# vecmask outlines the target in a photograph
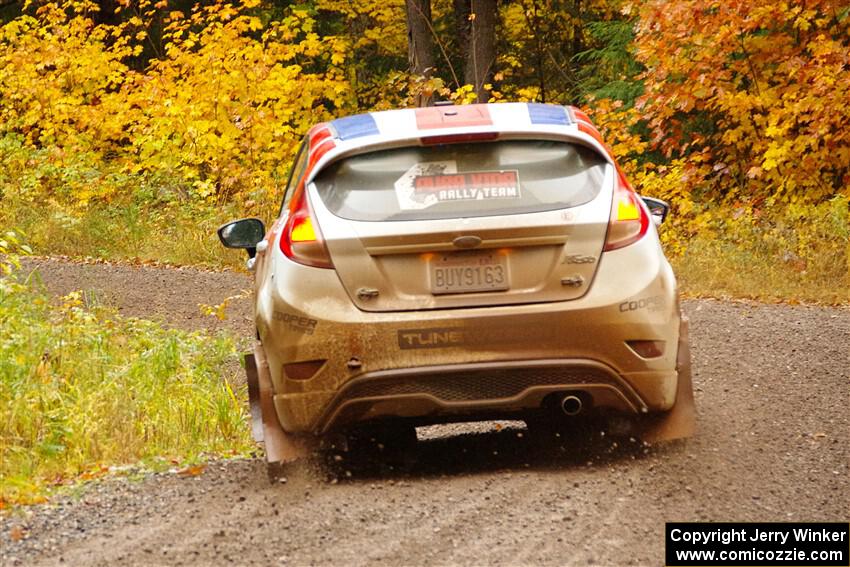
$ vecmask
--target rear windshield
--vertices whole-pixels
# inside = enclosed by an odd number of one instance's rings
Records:
[[[320,196],[330,211],[343,218],[360,221],[419,220],[529,213],[577,206],[591,201],[600,191],[607,162],[590,148],[562,142],[517,140],[513,141],[455,144],[425,147],[408,147],[385,150],[353,156],[334,163],[319,173],[315,181]]]

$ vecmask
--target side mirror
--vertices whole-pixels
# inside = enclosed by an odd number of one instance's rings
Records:
[[[253,258],[256,253],[257,244],[262,241],[265,235],[265,227],[261,220],[254,218],[247,218],[230,222],[223,225],[217,230],[218,237],[223,245],[228,248],[233,248],[246,249],[249,257]]]
[[[651,216],[656,227],[660,226],[666,218],[669,212],[670,208],[669,204],[662,200],[649,197],[641,197],[649,210]]]

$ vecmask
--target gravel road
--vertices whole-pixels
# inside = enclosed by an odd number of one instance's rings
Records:
[[[665,521],[847,521],[850,517],[850,309],[694,300],[684,302],[691,324],[696,400],[700,414],[696,438],[650,448],[603,438],[541,449],[520,426],[509,422],[421,429],[414,465],[402,473],[373,462],[340,462],[319,471],[294,470],[285,484],[269,485],[260,460],[212,463],[201,476],[184,478],[171,474],[151,475],[138,481],[116,478],[89,485],[80,495],[0,517],[0,565],[663,565]],[[240,274],[111,265],[85,265],[43,260],[34,263],[51,293],[94,288],[101,299],[128,314],[157,317],[172,325],[189,328],[212,324],[197,311],[197,303],[213,304],[250,286]],[[250,333],[249,307],[244,300],[232,308],[229,328]],[[26,537],[12,542],[11,532]]]

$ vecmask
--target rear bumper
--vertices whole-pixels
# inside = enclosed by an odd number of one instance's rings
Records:
[[[256,320],[269,365],[277,414],[285,431],[322,433],[356,421],[389,416],[433,418],[503,413],[537,407],[548,393],[580,390],[592,397],[594,405],[632,413],[664,411],[673,406],[677,385],[676,362],[680,317],[674,276],[654,242],[645,241],[604,256],[592,287],[582,299],[552,303],[410,312],[374,313],[360,311],[353,305],[333,271],[294,266],[276,269],[274,277],[260,283],[257,296]],[[666,345],[663,356],[644,360],[626,345],[628,340],[658,340]],[[316,371],[310,377],[287,375],[286,364],[315,360]],[[640,277],[623,278],[630,271]]]

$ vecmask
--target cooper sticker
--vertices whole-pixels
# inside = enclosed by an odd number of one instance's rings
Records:
[[[423,209],[443,202],[518,199],[521,195],[517,170],[506,170],[457,173],[456,161],[443,162],[425,162],[416,164],[407,171],[394,185],[400,208],[406,210]]]
[[[317,326],[318,321],[317,320],[283,312],[276,311],[272,313],[274,320],[283,322],[290,330],[302,333],[309,335],[313,334]]]
[[[664,300],[662,296],[653,296],[624,302],[619,305],[619,312],[625,312],[634,311],[642,309],[647,309],[654,312],[663,309],[664,304]]]

